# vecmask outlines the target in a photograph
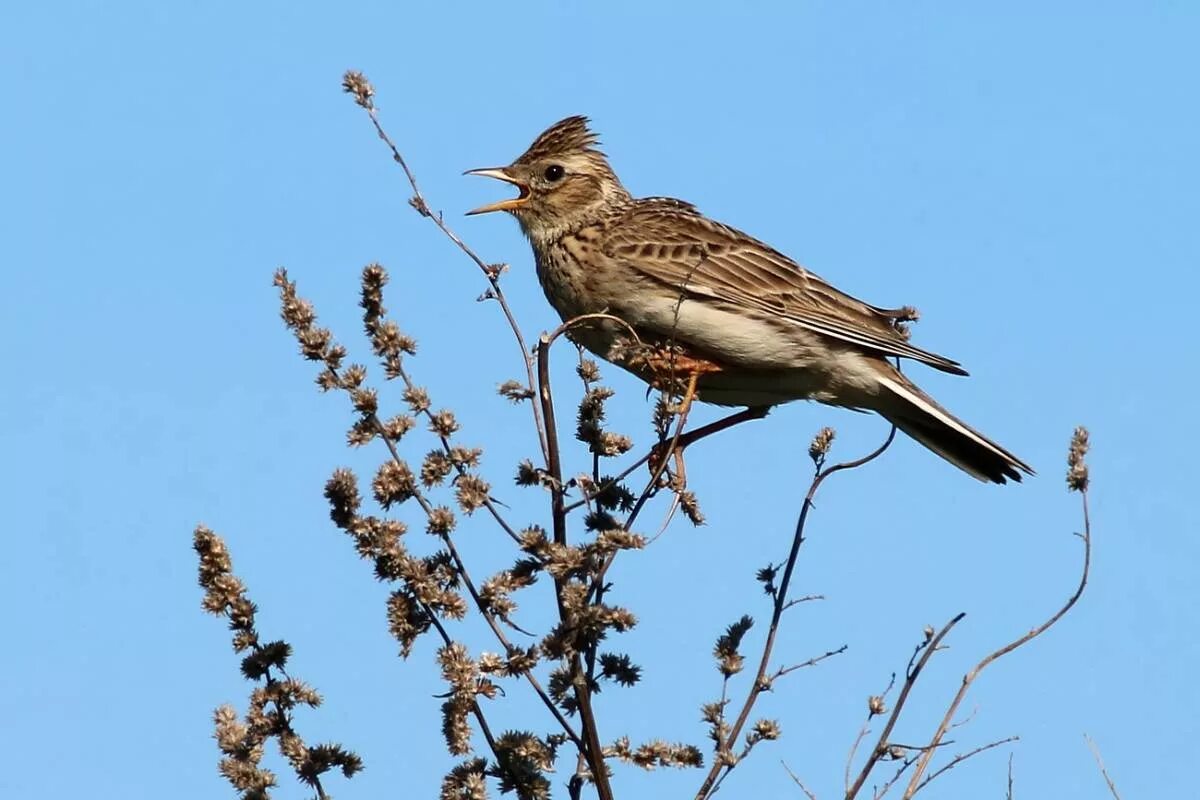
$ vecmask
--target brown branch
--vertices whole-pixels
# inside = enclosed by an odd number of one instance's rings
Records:
[[[1119,793],[1113,781],[1107,772],[1098,747],[1089,735],[1085,734],[1084,737],[1093,755],[1099,769],[1103,777],[1114,800],[1121,800]]]
[[[519,535],[503,516],[492,499],[489,497],[484,499],[483,506],[490,513],[494,520],[513,541],[519,544],[521,540]],[[412,390],[417,387],[400,361],[398,367],[398,373],[407,389]],[[452,446],[448,437],[441,433],[436,433],[445,453],[450,456],[452,452]],[[425,406],[420,413],[432,424],[436,421],[429,406]],[[459,476],[464,476],[468,473],[463,465],[452,459],[452,464]],[[380,420],[375,416],[376,425],[383,439],[388,440]],[[394,459],[399,463],[398,453],[391,447]]]
[[[809,512],[812,507],[815,494],[825,479],[838,472],[864,465],[881,455],[894,439],[896,429],[894,425],[885,442],[874,451],[861,458],[817,471],[804,498],[795,528],[793,540],[782,578],[774,598],[772,616],[755,677],[736,720],[724,742],[717,742],[717,752],[731,748],[745,725],[760,694],[770,686],[767,675],[780,620],[787,603],[788,590],[800,549],[805,539],[805,530]],[[696,800],[705,800],[711,795],[723,769],[727,771],[731,768],[720,759],[715,760],[696,795]]]
[[[1048,619],[1040,625],[983,658],[974,668],[963,677],[961,686],[949,706],[931,741],[931,745],[937,745],[945,735],[958,708],[972,684],[988,665],[1039,636],[1055,624],[1077,603],[1087,585],[1090,570],[1091,538],[1087,488],[1085,484],[1081,489],[1084,532],[1080,535],[1084,543],[1083,566],[1078,586],[1065,603]],[[920,787],[922,777],[928,766],[933,752],[932,748],[923,754],[916,767],[903,796],[905,800],[912,797]]]
[[[816,795],[806,787],[799,777],[792,772],[785,762],[780,761],[785,770],[791,778],[804,793],[807,796],[808,800],[817,800]]]
[[[625,530],[632,531],[633,523],[648,501],[655,493],[655,488],[666,469],[672,455],[677,452],[682,433],[692,405],[690,401],[678,416],[674,432],[665,450],[661,452],[659,463],[652,469],[650,478],[638,498],[624,523]],[[588,596],[599,600],[604,591],[604,579],[617,554],[615,551],[608,555],[592,582]],[[653,447],[647,454],[614,480],[618,480],[626,476],[643,463],[647,462],[659,452]],[[694,393],[695,375],[689,390]]]
[[[831,657],[842,654],[848,649],[848,645],[842,645],[841,647],[828,651],[821,655],[809,659],[803,662],[786,667],[781,667],[771,676],[770,681],[773,682],[777,679],[797,670],[813,666]]]
[[[917,649],[921,654],[919,659],[907,669],[905,679],[895,705],[890,713],[876,744],[854,782],[846,791],[846,800],[853,800],[865,784],[871,772],[879,761],[888,753],[889,738],[894,728],[915,684],[932,655],[938,650],[941,642],[950,631],[965,617],[965,613],[959,613]],[[927,752],[932,753],[932,748]]]
[[[1019,736],[1014,735],[978,747],[968,752],[956,755],[944,765],[924,778],[918,786],[918,792],[940,775],[952,769],[959,764],[976,755],[999,746],[1019,740]]]
[[[553,540],[560,546],[567,546],[567,522],[564,504],[565,487],[562,479],[561,458],[550,377],[549,362],[550,347],[553,341],[550,336],[542,334],[537,345],[537,394],[545,424],[544,428],[548,470],[550,481]],[[593,709],[591,703],[591,691],[580,655],[576,652],[570,658],[574,696],[579,710],[586,757],[600,800],[614,800]],[[570,614],[564,602],[565,578],[554,576],[556,600],[560,621],[564,626],[568,623]]]
[[[870,722],[876,715],[875,705],[871,703],[866,720],[860,729],[848,753],[844,769],[844,791],[848,793],[851,785],[851,770],[857,751],[863,740],[869,733]],[[896,675],[893,671],[887,686],[878,696],[880,704],[885,700],[895,685]],[[919,648],[914,653],[914,659]],[[908,668],[911,670],[911,660]]]
[[[433,213],[419,187],[414,174],[396,145],[383,127],[372,99],[373,89],[368,92],[359,92],[350,87],[348,74],[343,86],[355,95],[359,106],[365,109],[378,136],[390,150],[394,161],[401,167],[413,193],[410,204],[421,216],[431,219],[441,232],[481,269],[490,285],[489,295],[497,301],[521,351],[522,359],[526,368],[527,384],[531,390],[535,384],[533,363],[528,346],[500,285],[499,279],[502,269],[497,265],[487,263],[446,224],[441,213]],[[544,424],[536,403],[531,405],[543,455],[547,455],[547,444]]]
[[[497,768],[509,772],[510,780],[520,782],[520,776],[513,774],[505,764],[489,726],[482,708],[476,699],[471,699],[472,710],[481,731],[495,759]],[[438,632],[447,648],[454,643],[436,613],[425,603],[418,598],[415,598],[427,617]]]

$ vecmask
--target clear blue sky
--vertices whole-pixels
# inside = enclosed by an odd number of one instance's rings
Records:
[[[201,614],[189,534],[199,520],[226,536],[268,634],[294,643],[294,671],[324,692],[327,707],[298,721],[308,739],[341,739],[367,759],[365,774],[332,790],[340,797],[433,796],[444,767],[429,643],[403,664],[385,630],[382,588],[328,522],[320,487],[335,465],[369,470],[381,454],[344,449],[345,401],[318,394],[277,317],[271,270],[285,264],[342,339],[366,359],[354,314],[357,271],[375,259],[392,269],[391,309],[423,346],[412,367],[438,404],[454,405],[467,443],[489,445],[484,469],[517,514],[532,518],[532,500],[507,484],[515,462],[533,452],[524,410],[511,408],[492,390],[518,371],[495,306],[475,303],[482,277],[408,207],[400,175],[338,83],[344,68],[364,69],[377,86],[383,116],[437,206],[486,257],[513,265],[505,285],[530,336],[556,322],[534,281],[528,249],[510,219],[460,217],[499,189],[460,172],[514,158],[544,126],[570,113],[590,114],[617,169],[634,193],[675,195],[768,241],[847,290],[878,304],[919,306],[918,343],[964,361],[971,379],[911,370],[943,402],[1033,464],[1041,475],[1017,487],[980,486],[906,440],[864,472],[831,482],[821,496],[796,587],[830,599],[790,613],[779,649],[792,662],[847,643],[845,656],[789,678],[758,708],[783,722],[785,736],[736,771],[724,791],[731,797],[800,797],[778,762],[783,759],[824,798],[837,797],[842,765],[867,701],[904,662],[923,625],[969,612],[916,699],[928,712],[914,714],[897,737],[917,741],[963,671],[984,651],[1036,623],[1067,595],[1077,567],[1078,498],[1065,493],[1062,462],[1072,426],[1093,430],[1095,574],[1081,605],[1055,631],[986,672],[967,704],[977,715],[956,737],[964,746],[1014,734],[1017,797],[1099,798],[1105,793],[1081,734],[1092,734],[1126,797],[1179,796],[1197,759],[1197,459],[1195,315],[1200,257],[1199,7],[1190,3],[1005,3],[1003,12],[965,3],[798,3],[752,11],[701,2],[659,10],[644,2],[515,7],[508,4],[104,3],[9,3],[0,14],[0,85],[6,108],[0,151],[0,322],[7,366],[0,402],[0,494],[5,510],[0,596],[7,646],[0,662],[0,750],[9,756],[0,784],[6,797],[223,797],[208,714],[247,693],[221,622]],[[879,419],[797,404],[694,451],[688,465],[710,525],[674,528],[648,551],[619,565],[617,590],[643,622],[620,643],[648,668],[643,685],[601,696],[602,733],[703,741],[697,707],[720,689],[709,654],[716,633],[742,613],[767,617],[753,570],[784,555],[808,466],[803,451],[817,427],[837,426],[839,455],[859,454],[885,432]],[[947,775],[929,797],[1002,797],[1006,756],[996,752]],[[621,772],[616,785],[624,797],[686,796],[698,775]],[[649,407],[639,386],[611,369],[617,424],[642,436]],[[462,546],[483,564],[499,566],[507,544],[481,518],[462,528]]]

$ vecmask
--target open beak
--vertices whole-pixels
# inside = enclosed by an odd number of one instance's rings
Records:
[[[509,211],[519,208],[528,202],[529,196],[529,187],[510,175],[506,167],[467,170],[464,174],[493,178],[516,186],[518,190],[518,196],[514,198],[503,200],[468,211],[466,215],[474,215],[498,211]]]

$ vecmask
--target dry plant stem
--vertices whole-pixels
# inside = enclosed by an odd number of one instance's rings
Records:
[[[816,795],[806,787],[804,783],[790,769],[787,764],[781,761],[781,763],[785,770],[792,779],[806,796],[810,800],[817,800]]]
[[[495,758],[497,766],[503,769],[501,757],[494,738],[482,709],[477,700],[472,700],[472,711],[478,724],[479,728]],[[424,611],[441,637],[446,646],[452,645],[453,641],[440,620],[425,604],[421,603]],[[512,776],[515,781],[519,776]]]
[[[490,497],[484,500],[483,505],[501,528],[514,542],[520,544],[520,536],[504,518]],[[412,390],[417,387],[401,364],[399,368],[399,374],[407,389]],[[437,434],[444,451],[449,456],[452,452],[452,447],[448,437],[443,434]],[[430,407],[425,407],[422,412],[423,416],[432,424],[436,421]],[[459,463],[453,465],[460,476],[466,475],[466,469]],[[380,422],[376,416],[375,421],[382,435],[382,428]],[[393,458],[398,460],[398,455],[393,449]]]
[[[838,472],[862,466],[877,458],[890,446],[897,430],[893,427],[883,444],[874,451],[859,459],[834,465],[816,473],[805,496],[796,525],[792,545],[774,601],[771,620],[754,680],[736,720],[724,742],[718,744],[718,752],[731,748],[744,727],[760,694],[768,688],[769,683],[767,679],[770,660],[781,617],[787,604],[788,590],[801,545],[804,540],[806,522],[817,490],[828,477]],[[713,792],[722,771],[730,769],[716,758],[696,795],[697,800],[706,800]]]
[[[1039,636],[1060,620],[1078,601],[1087,585],[1090,567],[1091,545],[1090,520],[1088,505],[1088,491],[1086,487],[1081,490],[1084,531],[1081,535],[1084,543],[1084,553],[1082,571],[1078,586],[1062,607],[1042,624],[985,657],[969,672],[964,676],[960,687],[930,742],[929,749],[924,752],[918,762],[903,796],[907,800],[915,794],[922,784],[922,779],[935,749],[947,732],[960,705],[971,685],[988,665]]]
[[[585,493],[581,499],[566,505],[564,511],[568,514],[577,509],[586,505],[597,496],[617,485],[631,474],[649,461],[654,454],[654,450],[652,449],[628,467],[602,484],[598,484],[596,489],[590,493]]]
[[[677,449],[681,450],[704,438],[744,422],[764,418],[770,411],[766,406],[746,409],[683,434],[679,438]],[[594,492],[575,502],[567,505],[566,509],[568,513],[586,504],[591,498],[615,486],[650,460],[656,454],[653,448],[638,460],[603,484],[598,486]]]
[[[1113,781],[1107,772],[1098,747],[1089,735],[1085,734],[1085,738],[1100,771],[1114,800],[1121,800],[1119,793]]]
[[[858,795],[872,771],[888,752],[889,738],[905,706],[913,687],[933,654],[937,652],[942,641],[955,625],[965,617],[965,613],[960,613],[953,618],[925,644],[916,663],[907,670],[905,680],[895,704],[874,747],[854,782],[846,789],[846,800],[851,800]],[[932,753],[932,746],[928,752]]]
[[[364,107],[379,137],[391,151],[393,159],[402,169],[413,192],[411,204],[421,215],[428,218],[466,255],[481,269],[490,284],[491,294],[498,302],[520,349],[526,369],[528,386],[532,389],[535,384],[532,358],[523,335],[499,283],[499,271],[496,266],[488,264],[445,223],[442,215],[433,213],[419,188],[415,176],[395,144],[380,123],[377,111],[372,104]],[[531,404],[535,424],[539,437],[539,442],[543,455],[548,458],[545,428],[537,404]]]
[[[681,450],[702,439],[747,421],[751,421],[766,418],[771,407],[762,406],[747,408],[696,429],[689,431],[680,438],[678,446]]]
[[[500,644],[506,651],[513,647],[494,616],[488,611],[470,576],[465,563],[448,533],[441,537],[477,609],[485,620]],[[579,735],[574,730],[532,672],[527,670],[522,673],[546,707],[556,719],[566,734],[577,747],[582,747],[583,743]],[[403,463],[394,444],[383,432],[383,428],[378,418],[372,415],[375,423],[394,461],[398,464]],[[417,492],[413,495],[427,515],[432,511],[432,506],[422,493]],[[451,641],[442,631],[448,645]],[[436,616],[427,610],[431,617],[436,620]],[[485,726],[481,718],[481,729]],[[440,622],[437,627],[442,632]]]
[[[976,755],[999,746],[1020,740],[1018,736],[1010,736],[978,747],[968,752],[957,755],[943,766],[928,775],[917,787],[918,792],[940,775],[952,769],[959,764]]]
[[[660,461],[652,472],[647,484],[638,497],[633,508],[624,523],[625,530],[632,531],[634,521],[654,493],[655,488],[666,469],[671,456],[678,451],[678,446],[691,405],[690,401],[678,416],[674,433],[666,450],[662,452]],[[608,555],[593,581],[588,594],[598,602],[604,592],[604,579],[617,554],[615,552]],[[649,453],[618,478],[623,477],[656,454],[653,448]],[[689,385],[689,393],[694,393],[698,375],[693,375]]]
[[[272,700],[271,702],[279,719],[283,721],[284,732],[295,735],[291,722],[291,714],[282,706],[278,700]],[[316,791],[317,800],[329,800],[329,796],[324,792],[319,775],[312,775],[310,786]],[[264,681],[268,688],[278,682],[271,674],[269,667],[264,674]],[[280,673],[287,679],[288,675],[284,669],[279,668]],[[256,651],[260,649],[257,643],[254,647]]]
[[[545,426],[544,430],[547,458],[547,468],[551,481],[552,532],[555,543],[564,546],[568,543],[561,462],[549,369],[549,354],[553,339],[544,334],[539,341],[537,349],[537,391]],[[591,691],[580,655],[576,653],[570,656],[573,690],[579,712],[585,746],[584,751],[600,800],[614,800],[591,700]],[[564,579],[555,577],[555,592],[560,620],[565,624],[569,615],[563,601]]]

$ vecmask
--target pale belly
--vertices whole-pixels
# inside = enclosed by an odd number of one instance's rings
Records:
[[[547,298],[565,323],[587,315],[608,314],[624,322],[605,319],[581,320],[569,329],[569,337],[594,354],[651,382],[653,377],[647,371],[621,362],[633,329],[644,342],[672,342],[720,366],[721,370],[704,374],[698,383],[700,401],[727,406],[770,406],[801,399],[856,408],[869,408],[878,388],[876,357],[782,319],[760,317],[707,301],[672,298],[647,287],[629,286],[600,273],[585,274],[578,269],[578,261],[558,252],[537,259],[538,276]]]

